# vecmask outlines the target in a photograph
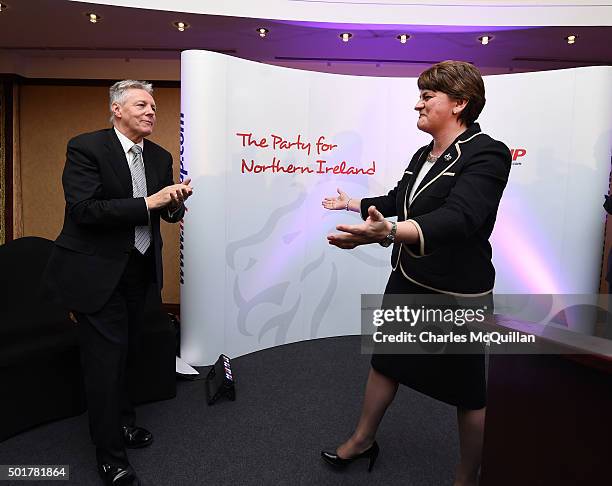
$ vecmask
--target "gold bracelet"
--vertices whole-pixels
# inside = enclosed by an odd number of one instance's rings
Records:
[[[353,198],[349,198],[347,201],[345,208],[346,211],[349,211],[349,206],[350,200]]]

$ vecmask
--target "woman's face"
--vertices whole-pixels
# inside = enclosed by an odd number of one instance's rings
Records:
[[[457,120],[457,114],[453,114],[453,109],[459,114],[461,103],[448,97],[445,93],[428,89],[420,90],[420,97],[414,109],[419,112],[419,117],[417,121],[417,128],[427,133],[434,134],[452,125],[455,125]]]

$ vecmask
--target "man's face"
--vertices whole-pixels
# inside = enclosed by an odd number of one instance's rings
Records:
[[[115,117],[115,125],[119,131],[135,143],[139,143],[143,137],[149,136],[152,133],[156,118],[156,107],[154,99],[147,91],[140,89],[128,89],[125,101],[121,104],[117,103],[113,103],[112,110]]]

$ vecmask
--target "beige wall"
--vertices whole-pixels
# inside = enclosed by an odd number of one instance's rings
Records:
[[[12,51],[0,48],[0,73],[13,73],[30,79],[43,78],[92,80],[91,79],[134,79],[180,81],[180,57],[178,53],[173,53],[170,59],[150,58],[129,58],[130,51],[120,58],[110,58],[100,54],[89,51],[82,57],[77,56],[74,52],[68,53],[64,51],[56,52],[56,56],[50,55],[50,51],[45,51],[44,55],[36,54],[24,54],[24,51]],[[138,56],[143,56],[142,51]]]
[[[108,87],[60,86],[21,86],[19,97],[20,116],[19,123],[23,209],[23,226],[24,236],[39,236],[55,240],[62,226],[64,209],[64,202],[61,184],[61,174],[64,166],[67,141],[77,134],[109,127]],[[174,160],[175,180],[178,180],[180,90],[176,88],[157,88],[154,94],[158,108],[158,118],[155,133],[150,139],[161,145],[172,153]],[[162,222],[162,233],[164,240],[164,278],[163,301],[167,303],[179,303],[178,264],[178,225],[172,225]]]

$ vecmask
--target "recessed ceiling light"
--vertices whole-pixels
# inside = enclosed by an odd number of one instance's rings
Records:
[[[578,37],[579,36],[573,35],[569,35],[564,39],[566,40],[569,45],[570,43],[570,45],[575,43]]]
[[[478,38],[478,39],[482,45],[487,45],[491,41],[493,37],[488,35],[484,35]]]
[[[191,26],[188,23],[180,21],[177,21],[172,24],[178,31],[183,32],[188,28]]]
[[[262,28],[257,28],[256,30],[258,33],[260,37],[265,38],[266,36],[269,32],[269,30],[265,28],[261,27]]]
[[[411,37],[410,35],[406,34],[401,34],[396,37],[400,42],[400,43],[405,44]]]
[[[339,37],[341,38],[343,42],[348,42],[353,35],[350,33],[341,33]]]
[[[85,14],[91,23],[96,23],[103,19],[98,15],[90,12]]]
[[[0,3],[0,12],[1,12],[7,9],[9,7],[6,4]]]

